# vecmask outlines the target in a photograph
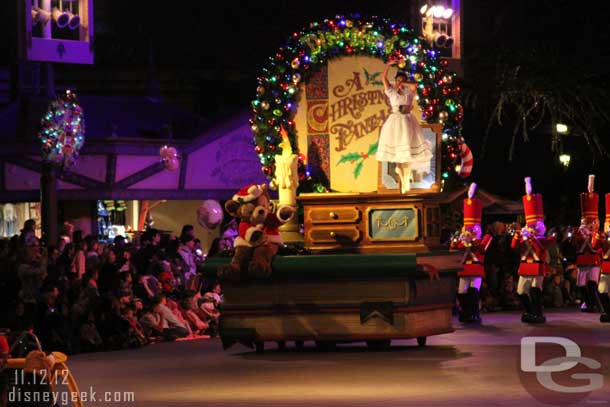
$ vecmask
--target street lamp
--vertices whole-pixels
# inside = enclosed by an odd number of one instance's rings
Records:
[[[569,130],[568,126],[565,124],[561,123],[557,123],[556,126],[556,132],[559,134],[567,134]]]

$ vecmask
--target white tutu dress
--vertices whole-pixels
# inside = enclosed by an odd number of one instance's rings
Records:
[[[414,102],[414,94],[407,88],[403,90],[403,94],[399,94],[397,90],[393,88],[389,88],[384,91],[389,99],[392,111],[381,128],[376,156],[377,160],[381,161],[397,163],[410,163],[410,170],[422,172],[429,172],[432,155],[431,146],[425,139],[421,128],[416,118],[410,113],[400,113],[400,106],[405,106],[405,111],[410,112]]]

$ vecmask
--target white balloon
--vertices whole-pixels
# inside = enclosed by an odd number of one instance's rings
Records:
[[[203,227],[211,230],[215,229],[222,223],[223,217],[223,211],[222,207],[218,201],[214,200],[204,200],[200,206],[197,210],[197,219],[199,224]]]

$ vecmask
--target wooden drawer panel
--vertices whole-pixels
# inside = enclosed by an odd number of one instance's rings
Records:
[[[314,244],[319,243],[356,243],[360,238],[360,232],[355,225],[351,226],[346,226],[339,225],[335,226],[313,227],[307,231],[307,240]]]
[[[307,209],[306,215],[306,219],[310,220],[313,223],[356,223],[360,218],[360,211],[354,207],[313,207]]]

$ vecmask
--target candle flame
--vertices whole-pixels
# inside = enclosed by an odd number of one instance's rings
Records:
[[[288,156],[292,155],[293,151],[291,145],[288,135],[288,133],[284,127],[280,125],[280,134],[282,137],[282,142],[278,144],[282,149],[282,155],[287,157]]]

